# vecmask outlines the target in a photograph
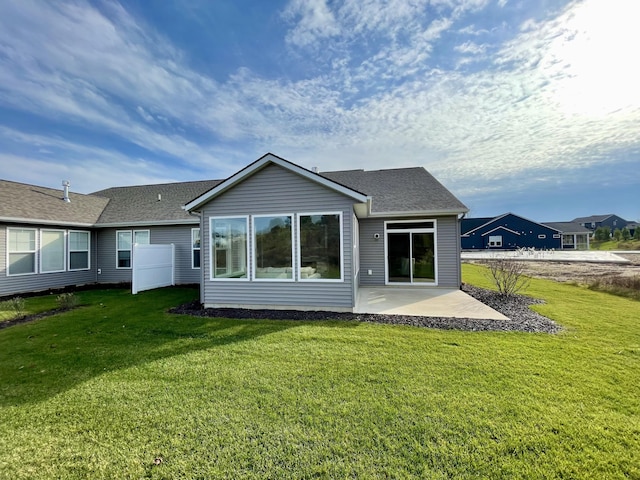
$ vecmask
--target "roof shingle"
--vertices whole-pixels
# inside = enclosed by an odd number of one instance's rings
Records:
[[[89,226],[95,224],[108,203],[110,199],[99,196],[74,193],[69,194],[70,202],[63,201],[63,190],[54,189],[4,180],[0,180],[0,218],[4,221],[13,221],[65,225],[84,225]]]

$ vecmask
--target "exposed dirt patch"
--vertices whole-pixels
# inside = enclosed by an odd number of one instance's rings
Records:
[[[551,279],[560,282],[573,282],[587,284],[598,278],[615,276],[628,277],[640,276],[640,254],[631,253],[617,254],[630,260],[630,264],[593,263],[579,262],[533,261],[523,261],[525,275],[537,278]],[[466,261],[466,263],[482,263],[482,261]]]

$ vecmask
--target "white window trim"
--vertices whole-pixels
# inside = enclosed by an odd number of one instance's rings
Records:
[[[360,252],[359,231],[360,229],[358,219],[354,213],[352,216],[352,228],[351,228],[353,239],[352,264],[354,280],[358,279],[360,271],[360,260],[359,256]]]
[[[151,244],[151,237],[149,229],[140,229],[136,230],[116,230],[116,269],[121,270],[131,270],[133,263],[133,246],[135,243],[135,234],[141,232],[145,232],[149,234],[149,244]],[[131,233],[131,249],[127,250],[128,249],[118,249],[118,234],[123,232],[127,232]],[[118,267],[118,251],[130,251],[130,267]]]
[[[191,269],[200,270],[202,265],[202,233],[200,227],[196,228],[192,228],[191,231]],[[194,232],[198,231],[200,238],[200,247],[198,248],[194,247]],[[195,252],[196,250],[200,252],[200,266],[196,267],[194,266],[195,260]]]
[[[28,228],[6,227],[6,276],[10,276],[14,277],[38,274],[38,263],[37,259],[38,255],[38,230],[34,228]],[[10,251],[10,236],[9,232],[12,230],[25,230],[34,232],[34,250],[17,251]],[[13,274],[10,273],[10,253],[34,253],[34,271],[32,272]]]
[[[252,260],[250,258],[250,248],[251,234],[249,216],[245,215],[230,215],[228,216],[215,216],[209,217],[209,237],[208,241],[209,245],[209,278],[211,281],[218,282],[230,281],[235,282],[246,282],[251,280],[251,272],[250,274]],[[214,277],[215,266],[214,263],[214,241],[212,241],[213,229],[213,220],[224,220],[227,219],[245,219],[246,233],[247,237],[246,242],[246,266],[247,270],[245,278],[236,278]],[[201,266],[202,264],[202,249],[201,251]],[[201,247],[202,245],[202,233],[201,231]]]
[[[60,229],[50,229],[46,228],[44,229],[40,229],[39,233],[40,241],[39,268],[40,273],[44,274],[57,273],[65,272],[67,268],[67,235],[66,230]],[[46,232],[57,232],[62,233],[63,239],[63,246],[62,265],[63,263],[62,269],[54,270],[44,270],[43,261],[43,246],[42,235]]]
[[[252,266],[251,279],[258,282],[296,282],[296,268],[295,235],[296,229],[294,223],[296,219],[294,213],[275,213],[273,214],[267,214],[253,215],[251,225],[251,237],[253,256],[251,263]],[[256,278],[257,243],[255,239],[255,221],[257,218],[278,217],[283,217],[286,216],[290,217],[292,222],[291,229],[291,266],[292,270],[291,274],[291,278]]]
[[[296,274],[295,277],[298,281],[303,282],[340,283],[344,282],[344,246],[343,223],[343,212],[339,211],[329,211],[327,212],[322,212],[300,213],[296,215],[297,246],[297,268],[294,270]],[[301,242],[300,229],[301,227],[300,216],[320,216],[323,215],[339,215],[340,254],[340,279],[326,279],[318,278],[312,279],[306,278],[302,278],[301,265]]]
[[[116,250],[115,261],[116,269],[121,270],[130,270],[131,268],[132,260],[131,255],[132,257],[133,241],[133,230],[117,230],[115,238],[116,242]],[[119,238],[119,233],[127,233],[131,234],[131,238],[130,243],[132,248],[128,250],[126,249],[120,249],[118,244]],[[120,251],[131,251],[130,258],[130,267],[121,267],[117,264],[119,264],[119,260],[118,255]]]
[[[389,221],[384,221],[384,231],[383,235],[384,247],[384,277],[385,285],[392,285],[412,287],[429,287],[438,286],[439,275],[438,248],[437,219],[426,219],[397,220]],[[434,270],[435,282],[410,282],[405,283],[397,282],[389,282],[388,267],[388,246],[387,235],[389,231],[396,233],[434,233]],[[389,229],[386,227],[390,224],[402,223],[409,224],[413,223],[417,224],[427,222],[433,222],[433,228],[425,228]]]
[[[546,239],[546,234],[538,234],[538,239]]]
[[[503,239],[502,235],[492,235],[494,236],[489,236],[489,248],[501,248],[503,245]],[[493,240],[496,244],[495,245],[491,245],[492,242],[492,239],[499,238],[499,243],[497,240]]]
[[[83,230],[69,230],[67,237],[67,263],[68,271],[86,271],[91,269],[91,232]],[[86,250],[71,250],[70,243],[71,233],[86,233],[88,238],[87,249],[86,251],[88,260],[87,264],[87,268],[73,269],[71,267],[71,253],[82,252]]]

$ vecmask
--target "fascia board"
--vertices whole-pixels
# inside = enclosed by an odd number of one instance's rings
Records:
[[[42,225],[68,226],[77,227],[92,227],[96,225],[92,223],[76,222],[61,221],[27,218],[0,217],[0,222],[5,223],[12,223]]]
[[[450,210],[433,210],[411,211],[378,212],[373,213],[369,214],[369,218],[398,217],[418,217],[433,216],[456,215],[468,212],[468,209],[452,209]]]
[[[482,234],[481,236],[485,236],[490,234],[498,230],[504,230],[515,234],[519,236],[522,234],[516,231],[515,231],[503,226],[499,226],[489,231]]]
[[[200,220],[197,216],[192,219],[169,220],[157,221],[150,220],[146,221],[127,222],[99,223],[92,226],[99,228],[127,227],[146,226],[159,226],[180,225],[199,224]]]

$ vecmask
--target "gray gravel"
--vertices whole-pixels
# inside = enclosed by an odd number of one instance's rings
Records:
[[[211,317],[247,319],[301,320],[345,320],[402,325],[408,325],[449,330],[482,331],[518,331],[555,334],[562,330],[555,322],[529,309],[529,305],[544,302],[521,295],[506,297],[495,292],[464,284],[462,290],[509,318],[509,320],[498,320],[440,317],[395,315],[343,313],[314,311],[282,310],[262,310],[223,308],[203,309],[198,302],[193,302],[171,309],[171,313]]]

